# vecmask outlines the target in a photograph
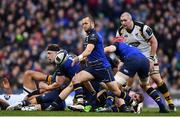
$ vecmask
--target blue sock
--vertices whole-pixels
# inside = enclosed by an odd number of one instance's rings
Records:
[[[82,104],[83,106],[83,89],[80,83],[74,85],[75,97],[77,100],[78,104]]]
[[[145,92],[158,104],[159,108],[164,108],[164,105],[159,95],[156,90],[151,87]]]
[[[113,105],[114,99],[114,94],[112,92],[108,91],[107,93],[107,97],[105,106],[107,107],[111,107]]]

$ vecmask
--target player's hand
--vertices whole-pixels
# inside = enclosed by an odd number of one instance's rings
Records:
[[[150,67],[150,71],[152,71],[154,67],[154,61],[150,59],[149,58]]]
[[[73,60],[72,64],[70,65],[73,66],[79,62],[79,58],[77,57],[76,56]]]

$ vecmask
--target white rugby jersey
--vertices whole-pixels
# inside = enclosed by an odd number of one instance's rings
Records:
[[[128,31],[121,26],[117,31],[116,36],[121,36],[125,37],[125,42],[129,44],[138,48],[145,56],[149,58],[150,56],[151,47],[149,41],[152,36],[153,36],[153,32],[151,28],[148,26],[142,23],[138,22],[134,22],[134,25],[132,30]]]

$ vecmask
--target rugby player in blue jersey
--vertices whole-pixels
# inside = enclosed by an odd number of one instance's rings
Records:
[[[116,81],[121,80],[122,77],[126,79],[133,78],[137,72],[140,78],[141,86],[146,92],[158,105],[160,109],[159,112],[165,113],[169,111],[165,108],[165,106],[162,101],[159,95],[156,90],[151,87],[149,83],[149,71],[150,67],[149,60],[136,48],[132,46],[122,42],[121,38],[124,38],[122,37],[118,37],[114,39],[114,44],[107,47],[105,47],[104,51],[107,52],[114,52],[120,59],[123,63],[124,63],[119,72],[117,72],[115,76],[116,80]]]
[[[18,104],[10,106],[8,109],[11,110],[18,108],[21,108],[22,106],[26,106],[30,104],[41,104],[41,108],[42,110],[48,107],[54,100],[59,94],[64,87],[69,84],[68,82],[70,81],[75,74],[75,73],[79,72],[80,67],[79,65],[71,66],[72,61],[72,57],[64,50],[60,49],[60,48],[58,45],[54,44],[50,44],[47,48],[47,58],[49,62],[57,66],[56,67],[56,68],[53,75],[47,75],[43,73],[30,70],[25,73],[23,82],[24,84],[24,90],[29,93],[28,95],[29,99],[25,100]],[[58,105],[58,110],[64,110],[65,106],[65,102],[63,101],[59,104]],[[40,83],[41,84],[36,86],[34,82],[34,80],[36,80],[41,81]],[[46,81],[46,83],[44,82],[42,82],[42,81]],[[34,95],[39,95],[37,96],[32,96]],[[45,93],[42,92],[46,91],[45,92]],[[32,92],[29,91],[34,91]],[[44,93],[42,94],[39,93]]]

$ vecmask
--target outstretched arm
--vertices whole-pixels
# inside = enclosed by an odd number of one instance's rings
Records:
[[[94,44],[88,44],[86,48],[81,55],[78,56],[79,60],[81,61],[82,60],[85,58],[87,58],[88,55],[90,55],[94,48]],[[83,57],[79,57],[79,56],[81,56]]]
[[[112,45],[105,47],[104,50],[105,53],[111,53],[116,51],[116,46]]]
[[[94,44],[88,44],[86,48],[83,52],[83,53],[73,59],[73,61],[72,66],[78,62],[84,60],[86,57],[87,59],[88,54],[89,56],[93,50],[95,46]]]

